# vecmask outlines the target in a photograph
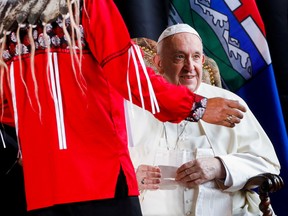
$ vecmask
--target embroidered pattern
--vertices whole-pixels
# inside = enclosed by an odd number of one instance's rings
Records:
[[[192,107],[192,109],[189,115],[185,120],[193,122],[198,122],[203,116],[206,109],[207,103],[207,98],[201,96],[195,95],[195,101]]]
[[[44,30],[43,26],[40,21],[32,31],[32,35],[35,45],[36,53],[38,49],[39,50],[45,50],[49,45],[51,49],[69,49],[68,42],[63,30],[63,21],[60,16],[55,22],[46,25],[47,38],[45,40]],[[7,35],[6,47],[3,51],[3,58],[5,62],[11,59],[15,56],[31,53],[31,42],[28,35],[29,27],[24,27],[20,29],[20,33],[21,43],[18,43],[17,39],[16,32],[11,32],[11,34]],[[79,25],[81,36],[82,50],[87,49],[86,41],[84,39],[84,33],[82,25]],[[71,33],[70,23],[70,19],[65,20],[65,24],[67,31]]]

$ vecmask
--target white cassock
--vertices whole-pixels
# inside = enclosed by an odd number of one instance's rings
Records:
[[[244,101],[235,94],[221,88],[202,83],[196,93],[208,98],[215,97],[220,97],[237,100],[241,103],[246,105],[247,110],[242,121],[233,128],[229,128],[222,126],[212,125],[201,120],[197,123],[183,121],[179,124],[165,123],[161,122],[156,119],[149,113],[137,107],[126,104],[127,118],[127,124],[130,144],[129,148],[135,169],[142,164],[162,166],[161,173],[169,179],[162,179],[161,188],[158,190],[146,190],[141,192],[140,199],[142,211],[144,216],[154,216],[158,215],[165,216],[198,215],[196,216],[260,215],[258,205],[260,201],[256,193],[239,191],[244,185],[249,178],[261,173],[267,172],[279,174],[280,166],[275,151],[271,142],[254,116]],[[221,159],[225,167],[227,175],[225,181],[211,181],[194,188],[190,189],[176,183],[172,178],[175,173],[174,167],[178,167],[189,160],[204,157],[216,157]],[[173,174],[168,172],[172,170]]]

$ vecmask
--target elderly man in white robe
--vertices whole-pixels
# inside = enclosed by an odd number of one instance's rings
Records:
[[[232,128],[224,127],[210,124],[201,120],[197,123],[185,121],[178,124],[159,122],[149,113],[135,106],[127,105],[127,124],[129,135],[131,157],[136,171],[140,195],[141,208],[144,216],[168,216],[195,215],[199,216],[252,215],[261,215],[258,206],[260,201],[257,194],[241,190],[247,180],[251,177],[264,172],[279,174],[280,168],[279,162],[271,142],[259,123],[242,99],[235,94],[221,88],[202,83],[202,66],[204,59],[202,41],[198,33],[187,24],[178,24],[167,28],[160,36],[157,45],[157,53],[154,59],[155,65],[162,76],[170,83],[187,87],[192,91],[209,98],[214,97],[222,97],[236,100],[245,105],[247,110],[241,123]],[[233,124],[235,116],[227,116],[227,121]]]

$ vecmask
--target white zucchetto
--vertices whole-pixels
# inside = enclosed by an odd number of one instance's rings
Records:
[[[202,42],[202,40],[197,31],[193,28],[187,24],[182,23],[180,24],[176,24],[166,28],[162,33],[159,38],[157,42],[159,43],[161,41],[165,38],[178,33],[190,33],[196,35]]]

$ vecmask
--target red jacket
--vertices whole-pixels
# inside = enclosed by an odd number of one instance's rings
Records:
[[[58,38],[63,39],[63,33],[57,24],[53,24],[53,32],[51,32],[51,53],[46,54],[45,46],[41,47],[42,27],[38,26],[35,41],[38,46],[35,57],[35,79],[31,70],[30,63],[29,44],[27,44],[27,54],[23,54],[20,61],[13,51],[13,40],[7,42],[11,55],[8,61],[11,89],[14,98],[15,120],[23,156],[23,162],[28,210],[46,207],[57,204],[110,198],[114,197],[116,183],[120,167],[122,167],[126,177],[130,195],[139,195],[133,166],[129,157],[123,103],[123,98],[129,99],[126,81],[128,63],[128,52],[132,44],[126,27],[117,9],[112,0],[86,0],[86,11],[82,10],[82,22],[85,38],[81,72],[75,62],[76,76],[73,72],[69,50],[61,45],[57,44]],[[176,87],[169,84],[149,70],[150,77],[161,111],[155,116],[163,121],[173,121],[177,122],[188,116],[194,101],[194,94],[184,87]],[[140,105],[139,93],[136,78],[134,64],[130,63],[129,75],[133,102]],[[146,78],[141,70],[142,91],[146,108],[151,110]],[[47,70],[47,59],[50,59],[50,66]],[[22,43],[27,42],[24,35]]]

